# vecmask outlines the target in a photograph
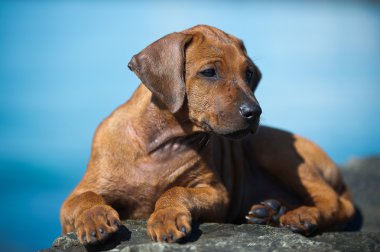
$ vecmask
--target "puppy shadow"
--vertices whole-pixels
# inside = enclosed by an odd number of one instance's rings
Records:
[[[189,243],[197,241],[201,236],[203,233],[199,228],[200,224],[198,223],[192,223],[192,230],[190,234],[186,237],[180,240],[178,243],[181,244]]]
[[[356,232],[361,230],[363,223],[364,218],[361,210],[358,205],[354,204],[355,210],[355,214],[351,220],[346,224],[343,226],[336,226],[335,229],[330,230],[329,232]],[[318,231],[308,236],[310,238],[316,237],[323,234],[323,232]]]
[[[101,243],[93,245],[89,245],[85,246],[87,251],[90,252],[106,251],[110,250],[114,248],[121,243],[125,241],[129,241],[131,238],[131,231],[127,229],[124,225],[122,225],[117,232],[112,235],[105,243]]]
[[[345,226],[344,231],[351,232],[360,231],[363,225],[364,217],[361,210],[358,205],[355,204],[354,206],[355,208],[355,214],[352,220]]]

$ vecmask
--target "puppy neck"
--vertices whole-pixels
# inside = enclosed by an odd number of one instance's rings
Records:
[[[192,123],[189,118],[187,106],[185,103],[178,112],[173,115],[144,85],[140,85],[137,91],[130,100],[130,103],[139,103],[139,111],[135,111],[134,114],[138,115],[133,126],[136,132],[141,136],[142,142],[142,146],[146,155],[170,153],[175,153],[189,148],[189,147],[197,150],[209,141],[209,134],[202,131],[202,129]]]

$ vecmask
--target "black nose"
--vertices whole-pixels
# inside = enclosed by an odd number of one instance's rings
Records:
[[[252,119],[257,118],[261,115],[262,111],[260,106],[255,104],[242,104],[239,109],[239,111],[242,117],[243,117],[246,119]]]

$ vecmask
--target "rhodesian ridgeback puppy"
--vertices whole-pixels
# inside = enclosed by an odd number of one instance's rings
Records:
[[[181,32],[170,34],[154,42],[132,58],[128,66],[143,81],[130,99],[102,122],[95,133],[90,160],[84,177],[62,206],[60,217],[64,233],[75,231],[83,244],[93,244],[104,240],[119,228],[120,220],[128,218],[148,218],[147,231],[152,240],[163,242],[174,242],[190,234],[192,221],[264,224],[289,228],[293,231],[308,235],[316,231],[323,231],[341,227],[351,219],[355,211],[349,193],[336,166],[328,156],[312,142],[300,136],[276,129],[262,126],[258,129],[261,109],[254,94],[261,77],[260,71],[248,56],[242,41],[213,27],[200,25]]]

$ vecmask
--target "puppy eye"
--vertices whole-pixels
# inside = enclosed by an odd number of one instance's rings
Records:
[[[247,70],[246,75],[246,79],[248,83],[251,83],[252,78],[253,74],[253,72],[249,70]]]
[[[216,76],[216,72],[214,68],[208,68],[210,69],[206,69],[202,71],[200,71],[200,74],[205,77],[214,77]]]

